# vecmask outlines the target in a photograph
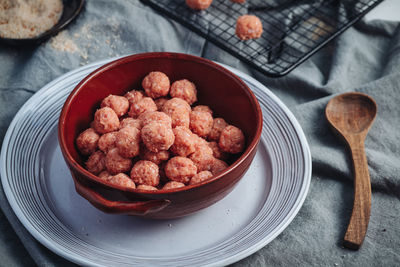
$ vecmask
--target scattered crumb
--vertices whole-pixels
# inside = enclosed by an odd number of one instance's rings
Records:
[[[74,41],[70,38],[69,34],[65,31],[63,31],[61,32],[51,39],[50,43],[51,47],[55,50],[66,52],[75,53],[78,51],[78,48]]]
[[[168,227],[171,228],[172,226],[172,224],[168,224]]]

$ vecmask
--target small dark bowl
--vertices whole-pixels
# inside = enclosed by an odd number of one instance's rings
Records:
[[[0,43],[17,46],[26,46],[37,45],[41,43],[51,37],[55,35],[62,30],[76,18],[82,9],[84,5],[85,0],[63,0],[63,13],[58,23],[48,30],[32,38],[24,38],[20,39],[8,38],[0,38]]]
[[[60,116],[58,131],[61,150],[73,176],[77,192],[98,208],[109,213],[136,215],[154,218],[171,218],[183,216],[207,207],[221,199],[231,191],[248,169],[255,155],[262,129],[262,113],[258,102],[254,95],[242,80],[224,68],[208,60],[190,55],[173,53],[144,53],[130,56],[116,60],[96,70],[79,83],[69,96],[64,105]],[[246,149],[227,169],[210,179],[201,183],[171,190],[148,191],[135,189],[129,189],[107,183],[83,168],[85,160],[76,149],[75,140],[80,133],[88,127],[102,99],[110,94],[123,95],[129,90],[141,88],[141,81],[150,72],[156,70],[161,71],[167,74],[172,82],[176,80],[186,78],[194,82],[198,89],[198,103],[209,105],[216,115],[224,118],[230,123],[242,129],[246,138]]]

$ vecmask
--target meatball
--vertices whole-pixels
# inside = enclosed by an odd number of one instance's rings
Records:
[[[143,97],[143,92],[141,91],[133,90],[128,92],[123,96],[128,100],[130,105],[134,105],[132,104],[139,102]]]
[[[160,111],[161,111],[163,106],[164,106],[165,102],[169,100],[168,98],[162,97],[160,98],[159,98],[155,100],[154,101],[157,107],[157,110]]]
[[[118,152],[118,148],[114,148],[107,152],[105,162],[106,170],[111,174],[116,174],[120,173],[127,172],[132,168],[132,160],[127,158],[122,157]]]
[[[166,150],[161,151],[157,152],[153,152],[149,150],[145,147],[142,147],[140,155],[143,160],[147,160],[152,162],[158,165],[162,162],[168,160],[169,158],[169,152]]]
[[[171,128],[164,123],[159,122],[155,121],[145,125],[142,129],[141,134],[142,140],[146,147],[148,149],[153,152],[159,152],[157,151],[167,150],[173,145],[175,138],[174,134]]]
[[[210,171],[201,171],[192,177],[189,183],[190,185],[194,184],[199,183],[208,179],[209,179],[214,176],[213,175]]]
[[[186,0],[186,4],[192,9],[197,10],[204,10],[208,8],[211,5],[212,1],[213,0]]]
[[[201,137],[207,137],[211,130],[213,125],[213,120],[212,115],[208,112],[196,111],[192,111],[190,114],[190,129],[195,133]]]
[[[129,187],[127,188],[135,189],[136,187],[135,183],[129,178],[129,176],[123,173],[119,173],[115,175],[108,177],[107,180],[109,182],[112,184],[124,187]]]
[[[120,122],[120,129],[127,127],[134,127],[140,130],[141,128],[141,121],[138,119],[134,119],[129,117],[124,119]]]
[[[224,119],[222,118],[216,118],[213,120],[213,124],[210,132],[208,136],[208,139],[212,141],[219,141],[219,138],[221,133],[224,128],[228,126],[228,125]]]
[[[144,126],[154,121],[162,123],[164,123],[168,126],[171,127],[172,122],[171,117],[170,117],[166,114],[163,112],[153,111],[151,112],[146,112],[140,115],[138,119],[140,120],[142,126]]]
[[[103,99],[103,100],[101,103],[101,108],[105,107],[109,107],[114,110],[118,117],[120,117],[127,113],[129,108],[129,103],[128,99],[122,96],[112,95],[110,95]]]
[[[170,81],[167,75],[163,73],[158,71],[153,71],[155,72],[151,72],[143,79],[142,84],[142,86],[148,96],[154,99],[159,97],[166,96],[168,93],[170,89]]]
[[[174,128],[178,126],[184,126],[188,128],[189,128],[190,120],[190,115],[191,109],[189,104],[185,101],[179,98],[173,98],[165,102],[162,111],[171,117],[172,121],[172,127]]]
[[[237,20],[236,27],[236,35],[237,35],[239,39],[243,40],[254,39],[261,37],[263,30],[261,21],[257,16],[251,15],[242,15],[244,16],[240,16]]]
[[[193,83],[186,79],[182,79],[184,80],[179,80],[174,82],[171,86],[170,93],[171,97],[176,98],[180,98],[186,101],[190,105],[197,101],[197,92],[196,87]]]
[[[171,151],[176,155],[182,156],[185,157],[191,154],[195,151],[195,144],[196,140],[194,135],[193,134],[188,128],[180,126],[179,126],[175,128],[174,127],[173,132],[175,136],[175,140],[172,146],[171,147]]]
[[[110,132],[100,136],[98,143],[98,148],[104,152],[108,152],[111,149],[115,147],[116,139],[116,133],[118,132]]]
[[[117,115],[114,110],[108,107],[104,107],[102,108],[97,110],[95,113],[93,124],[94,129],[99,133],[102,134],[115,131],[119,129],[120,123]]]
[[[237,3],[244,3],[247,1],[245,0],[231,0],[232,2]]]
[[[152,191],[156,191],[159,190],[155,187],[147,185],[138,185],[137,189],[144,190]]]
[[[169,189],[173,189],[180,188],[185,186],[186,185],[180,182],[172,181],[171,181],[167,183],[163,186],[162,190],[163,189],[167,190]]]
[[[212,115],[213,115],[213,111],[210,108],[210,107],[203,105],[199,105],[195,107],[191,110],[194,111],[196,111],[207,112],[211,114]]]
[[[157,109],[157,107],[153,100],[149,97],[143,97],[142,99],[137,102],[132,104],[128,113],[129,116],[135,118],[136,118],[141,114],[145,112],[152,111],[156,111]]]
[[[215,175],[226,169],[228,166],[228,164],[227,163],[223,161],[218,159],[214,159],[214,161],[211,167],[210,171],[211,171],[213,175]]]
[[[84,155],[89,155],[96,151],[98,144],[98,143],[100,136],[96,133],[94,129],[90,128],[88,128],[79,135],[76,140],[76,144],[79,151]]]
[[[212,154],[210,154],[203,150],[199,150],[201,151],[196,151],[192,154],[190,155],[189,160],[190,158],[195,165],[196,165],[197,169],[199,172],[204,171],[209,171],[214,162],[214,158],[215,159]]]
[[[218,143],[213,141],[214,142],[209,142],[208,145],[212,150],[213,152],[213,156],[218,159],[225,161],[228,159],[228,154],[222,151],[219,146]]]
[[[101,151],[97,151],[90,155],[90,156],[86,162],[86,169],[90,172],[96,175],[103,171],[105,168],[105,156],[103,152]]]
[[[170,159],[167,163],[165,167],[165,173],[166,175],[170,180],[180,182],[185,184],[189,182],[191,177],[193,177],[197,172],[197,168],[195,164],[189,159],[184,157],[177,156]]]
[[[109,177],[113,176],[107,171],[102,171],[102,173],[101,171],[99,175],[98,173],[98,177],[102,179],[103,180],[107,181]]]
[[[194,134],[195,140],[195,144],[194,144],[196,152],[197,151],[202,151],[211,155],[213,155],[213,151],[206,140]]]
[[[220,147],[222,151],[230,153],[235,154],[239,153],[243,151],[245,146],[245,138],[243,132],[238,128],[234,126],[230,125],[230,126],[225,127],[221,134],[219,141],[219,147]]]
[[[140,142],[141,138],[140,132],[137,128],[133,127],[126,127],[119,130],[116,135],[116,146],[118,149],[120,155],[126,158],[131,158],[136,156],[139,155],[140,147]]]
[[[133,181],[137,184],[141,185],[143,184],[152,186],[156,186],[158,185],[160,180],[159,173],[159,167],[154,163],[150,161],[144,160],[139,160],[133,167],[130,173],[130,176]]]
[[[191,110],[191,108],[189,104],[184,100],[180,98],[175,97],[175,98],[170,99],[164,103],[164,105],[162,111],[168,115],[169,115],[177,111],[183,111],[190,112]]]

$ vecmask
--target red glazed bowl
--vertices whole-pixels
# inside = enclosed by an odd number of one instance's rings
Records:
[[[81,81],[71,93],[63,106],[59,121],[58,136],[63,156],[71,172],[77,192],[96,207],[108,213],[135,215],[152,218],[172,218],[184,216],[209,206],[226,196],[234,187],[248,169],[255,155],[262,129],[262,113],[258,102],[254,95],[242,80],[224,68],[208,60],[190,55],[173,53],[144,53],[121,58],[98,69]],[[136,189],[128,189],[121,186],[113,185],[88,172],[83,166],[86,159],[80,155],[75,145],[75,141],[78,135],[89,126],[102,99],[110,94],[123,95],[128,91],[141,88],[141,81],[150,71],[163,71],[173,81],[185,78],[195,83],[198,90],[198,103],[209,105],[217,117],[223,117],[227,122],[241,128],[246,138],[246,149],[227,169],[210,179],[201,183],[171,190],[148,191]]]

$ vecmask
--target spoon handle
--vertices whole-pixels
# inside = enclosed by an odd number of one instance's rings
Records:
[[[354,199],[353,208],[350,220],[344,239],[343,245],[348,248],[358,250],[363,242],[367,229],[370,216],[371,202],[371,189],[370,178],[368,168],[367,160],[364,148],[364,138],[360,138],[357,136],[359,138],[353,138],[349,141],[354,167]]]

